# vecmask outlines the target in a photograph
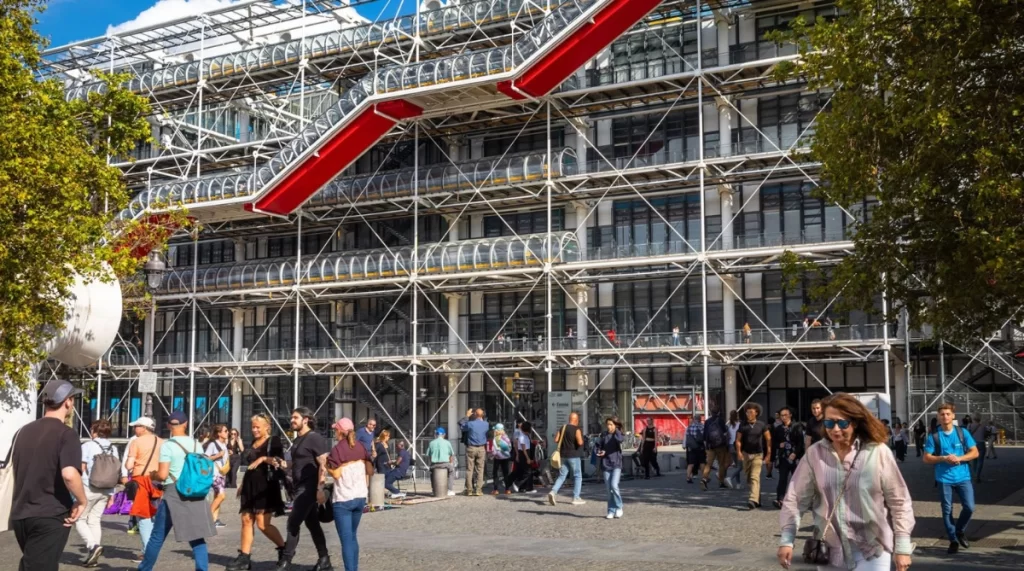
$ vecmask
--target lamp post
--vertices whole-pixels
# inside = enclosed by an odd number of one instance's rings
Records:
[[[146,279],[146,288],[153,295],[162,286],[167,267],[159,252],[151,251],[143,268]],[[146,371],[151,372],[153,368],[154,358],[155,323],[156,304],[155,297],[152,301],[150,315],[145,327]],[[152,417],[152,393],[146,393],[144,411],[145,416]]]

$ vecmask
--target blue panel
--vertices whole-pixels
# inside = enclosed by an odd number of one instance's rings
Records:
[[[142,405],[142,401],[141,397],[132,397],[130,403],[130,413],[129,417],[131,423],[141,416]]]

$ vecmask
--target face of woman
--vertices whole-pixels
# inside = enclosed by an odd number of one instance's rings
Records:
[[[825,411],[824,417],[825,421],[835,421],[834,426],[830,429],[826,427],[826,432],[832,442],[840,444],[851,445],[853,442],[856,425],[842,414],[841,412],[829,406]],[[840,421],[845,424],[849,423],[845,429],[840,426]]]
[[[616,431],[616,427],[615,423],[610,420],[606,422],[606,426],[607,430],[610,434],[612,434]]]
[[[258,439],[262,437],[264,433],[264,429],[263,425],[260,421],[254,420],[251,424],[251,429],[254,439]]]

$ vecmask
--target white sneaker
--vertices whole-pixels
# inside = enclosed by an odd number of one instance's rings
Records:
[[[401,499],[406,497],[406,495],[407,494],[399,492],[401,493],[392,494],[391,497],[393,499]]]
[[[623,510],[621,509],[617,509],[614,514],[614,517],[617,518],[622,518],[623,516]]]
[[[612,512],[610,512],[606,515],[606,519],[613,519],[615,516],[616,515]]]
[[[453,490],[451,490],[447,492],[448,497],[449,496],[455,496],[456,494],[457,493]]]
[[[517,493],[519,492],[519,490],[518,486],[514,483],[513,482],[512,487],[513,491]]]
[[[733,489],[734,487],[732,480],[727,478],[727,479],[723,481],[724,485],[729,489]]]
[[[586,504],[586,501],[581,499],[582,498],[577,498],[572,500],[571,505],[577,506]]]
[[[547,495],[547,499],[548,503],[552,506],[556,506],[556,501],[555,494],[553,493],[548,493]]]
[[[529,494],[536,494],[537,492],[537,490],[536,489],[532,489],[527,492]]]

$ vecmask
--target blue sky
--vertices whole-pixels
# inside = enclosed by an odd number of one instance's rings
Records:
[[[39,16],[38,32],[49,38],[51,46],[59,46],[78,40],[104,36],[109,25],[114,25],[131,20],[140,13],[156,4],[158,0],[49,0],[47,10]],[[413,0],[378,0],[356,8],[366,17],[373,18],[379,14],[383,17],[391,17],[401,3],[403,12],[416,9]],[[387,9],[382,13],[386,5]]]

